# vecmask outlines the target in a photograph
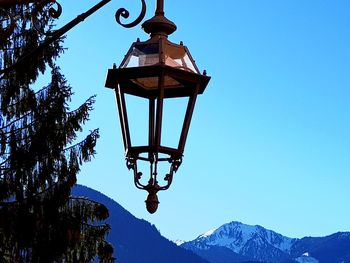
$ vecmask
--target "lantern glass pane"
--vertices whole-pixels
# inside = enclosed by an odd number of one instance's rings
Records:
[[[184,120],[189,99],[188,97],[183,97],[181,98],[174,98],[164,99],[163,106],[163,115],[162,130],[161,145],[163,146],[177,149],[181,134]]]
[[[165,46],[165,64],[172,67],[181,69],[186,71],[193,72],[198,74],[199,73],[197,69],[196,68],[195,63],[190,57],[187,50],[184,46],[180,45],[176,45],[172,43],[168,42]]]
[[[143,146],[148,145],[148,118],[149,106],[148,99],[143,98],[131,95],[125,94],[126,112],[127,110],[128,121],[130,134],[131,146]]]
[[[140,67],[154,65],[159,63],[159,45],[157,44],[146,44],[148,45],[142,44],[144,45],[136,45],[132,48],[131,52],[128,53],[126,58],[124,62],[120,66],[121,68]]]

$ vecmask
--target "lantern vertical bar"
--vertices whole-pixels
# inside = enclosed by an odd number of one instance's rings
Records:
[[[155,149],[157,153],[161,144],[161,132],[162,126],[163,110],[164,90],[164,71],[162,71],[159,77],[158,82],[158,88],[159,88],[157,100],[156,119],[155,141]]]
[[[150,99],[149,100],[149,142],[148,142],[150,149],[153,149],[155,144],[155,100],[156,99],[152,98]],[[151,155],[151,150],[148,154],[148,158],[151,160],[153,158]]]
[[[197,84],[195,92],[189,98],[188,104],[187,106],[185,118],[183,124],[182,131],[180,137],[178,146],[178,150],[182,153],[183,153],[187,137],[190,125],[191,120],[195,105],[199,89],[199,85]]]
[[[122,132],[124,147],[124,148],[127,153],[131,145],[130,133],[129,128],[127,114],[125,102],[125,97],[123,93],[119,84],[115,91],[119,115],[120,124]]]

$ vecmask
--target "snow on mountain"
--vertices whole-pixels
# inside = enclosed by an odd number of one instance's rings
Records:
[[[182,240],[174,240],[176,241],[172,241],[178,246],[180,246],[184,243],[186,242]]]
[[[228,248],[237,253],[243,254],[241,253],[247,248],[247,244],[251,243],[252,239],[258,246],[265,242],[273,247],[285,252],[289,252],[292,245],[295,239],[285,237],[275,232],[266,229],[258,225],[254,226],[243,224],[239,222],[232,222],[222,226],[218,228],[207,232],[199,236],[196,240],[192,241],[193,245],[201,249],[207,249],[212,246],[219,246]]]
[[[258,225],[255,226],[243,224],[239,222],[231,222],[213,230],[207,232],[199,236],[193,241],[184,243],[180,246],[192,251],[212,263],[231,263],[250,262],[295,263],[350,263],[350,232],[340,232],[324,237],[306,237],[299,239],[286,237],[271,230],[266,229]]]
[[[270,230],[268,230],[258,225],[253,226],[244,224],[239,222],[232,222],[210,231],[204,233],[194,240],[183,244],[181,246],[187,249],[191,250],[199,255],[205,251],[213,258],[217,257],[211,254],[219,248],[225,248],[231,251],[236,259],[239,256],[243,257],[247,260],[257,260],[269,262],[285,262],[290,259],[289,252],[296,239],[289,238]],[[239,261],[227,260],[222,262],[241,262]]]
[[[202,237],[206,238],[204,237],[208,237],[214,233],[214,232],[217,228],[210,230],[199,236],[200,238]]]
[[[308,252],[305,253],[301,256],[295,259],[296,262],[301,263],[318,263],[320,262],[316,259],[310,256]]]

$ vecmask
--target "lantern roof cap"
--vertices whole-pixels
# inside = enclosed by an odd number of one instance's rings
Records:
[[[167,37],[169,35],[176,31],[177,27],[174,23],[162,15],[155,15],[155,16],[148,20],[143,23],[142,26],[143,30],[147,33],[151,35],[151,37],[155,35],[163,35]]]
[[[167,38],[161,37],[158,38],[154,37],[146,41],[142,42],[138,40],[132,44],[124,59],[120,65],[120,68],[141,67],[147,66],[164,64],[169,66],[198,74],[200,74],[199,70],[187,47],[183,43],[177,44],[170,42]]]

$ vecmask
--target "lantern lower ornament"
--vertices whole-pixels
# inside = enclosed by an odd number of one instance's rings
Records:
[[[173,176],[178,169],[182,162],[182,158],[176,158],[172,157],[166,158],[158,158],[158,154],[156,153],[152,155],[151,161],[144,158],[137,156],[128,155],[126,158],[127,162],[127,166],[129,170],[132,169],[134,173],[134,182],[135,186],[139,189],[146,190],[148,193],[147,199],[145,200],[146,206],[147,211],[152,214],[156,212],[158,208],[159,202],[157,195],[158,191],[167,190],[170,186],[173,180]],[[148,161],[150,164],[150,178],[147,185],[141,183],[141,179],[143,174],[138,170],[137,161]],[[170,168],[169,172],[164,176],[165,185],[159,185],[158,178],[158,162],[162,161],[168,161],[170,164]]]

